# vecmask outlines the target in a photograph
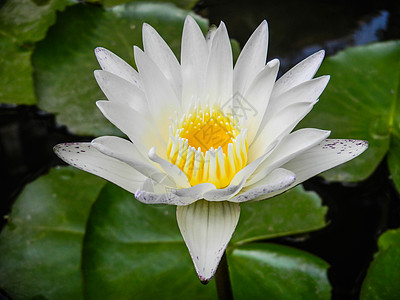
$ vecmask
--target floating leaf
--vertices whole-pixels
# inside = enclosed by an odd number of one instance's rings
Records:
[[[400,41],[392,41],[347,49],[332,57],[327,58],[320,69],[319,74],[328,74],[332,76],[327,88],[321,96],[320,101],[313,110],[301,124],[300,127],[313,127],[333,130],[331,137],[336,138],[348,138],[363,139],[369,141],[369,148],[361,157],[323,174],[328,180],[347,181],[356,181],[366,179],[373,172],[385,155],[389,152],[389,161],[397,164],[390,169],[397,174],[394,178],[400,187],[397,161],[400,154],[399,148],[394,145],[399,144],[400,102],[399,90],[400,76]]]
[[[1,54],[0,59],[0,103],[25,104],[35,104],[36,100],[33,89],[32,72],[31,60],[32,50],[28,48],[24,48],[15,44],[9,37],[1,36],[0,34],[0,50]]]
[[[231,281],[235,300],[256,299],[268,299],[281,300],[304,299],[310,300],[317,299],[330,299],[330,285],[327,276],[327,270],[329,265],[321,259],[306,252],[284,246],[272,244],[259,244],[255,243],[242,246],[234,249],[228,256],[228,261]]]
[[[76,1],[70,0],[38,0],[34,1],[28,0],[7,0],[0,9],[0,50],[1,54],[0,61],[0,103],[21,104],[35,104],[37,103],[33,88],[33,84],[31,58],[34,43],[44,38],[46,31],[55,21],[56,15],[56,11],[62,10],[68,5],[76,3]]]
[[[155,27],[176,53],[180,51],[180,38],[185,17],[190,12],[177,8],[170,4],[133,2],[128,4],[114,7],[106,12],[102,8],[74,5],[58,16],[57,24],[50,29],[45,40],[37,44],[33,57],[33,62],[35,69],[36,89],[40,108],[53,113],[57,114],[57,122],[68,126],[70,130],[78,134],[93,135],[122,134],[111,123],[106,120],[95,105],[95,101],[105,98],[93,77],[93,71],[100,68],[94,56],[94,48],[101,46],[109,49],[133,65],[133,45],[141,45],[141,29],[144,21]],[[207,21],[196,16],[196,19],[203,28],[207,28]]]
[[[109,183],[103,190],[92,209],[88,223],[83,252],[84,291],[87,299],[216,299],[216,290],[213,282],[204,287],[200,282],[196,274],[186,247],[180,234],[176,221],[175,206],[163,206],[159,207],[140,203],[129,193]]]
[[[71,0],[7,0],[0,10],[0,35],[8,36],[17,44],[21,45],[23,44],[36,42],[44,38],[48,28],[55,23],[56,17],[56,12],[64,10],[66,6],[75,4],[79,1]]]
[[[319,229],[325,226],[325,216],[327,211],[327,207],[321,205],[321,200],[315,192],[305,192],[301,185],[281,195],[263,201],[251,203],[246,203],[241,205],[241,214],[237,228],[231,241],[236,244],[252,241],[259,240],[300,233]]]
[[[99,178],[71,167],[64,167],[51,170],[50,173],[27,185],[15,203],[9,221],[0,235],[0,286],[14,299],[82,299],[82,278],[80,270],[80,261],[83,238],[87,218],[92,204],[97,197],[105,181]]]
[[[382,234],[378,240],[379,250],[369,268],[365,279],[362,286],[360,300],[378,300],[383,299],[387,300],[394,299],[400,299],[400,271],[400,229],[389,230]]]

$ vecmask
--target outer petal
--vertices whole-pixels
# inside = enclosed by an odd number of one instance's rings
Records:
[[[263,68],[265,66],[267,53],[268,43],[268,23],[264,20],[258,27],[251,36],[243,48],[235,65],[234,72],[234,83],[233,87],[234,89],[233,93],[239,93],[244,96],[244,94],[251,83],[256,76]]]
[[[134,110],[124,105],[123,105],[109,101],[97,101],[96,104],[106,118],[128,136],[130,140],[134,142],[135,145],[143,155],[147,157],[148,150],[154,146],[166,153],[166,141],[161,138],[159,132],[154,127],[151,121],[153,120],[148,116],[141,114]]]
[[[153,165],[153,164],[148,158],[143,156],[133,144],[127,140],[118,137],[110,136],[105,136],[94,139],[92,142],[92,144],[97,150],[106,155],[117,159],[127,164],[142,174],[147,178],[151,178],[157,182],[164,182],[166,185],[174,187],[175,183],[168,178],[167,179],[167,175]]]
[[[184,25],[182,37],[181,57],[182,79],[182,105],[184,112],[188,109],[192,103],[198,102],[204,93],[204,89],[206,74],[206,70],[207,66],[205,62],[208,60],[208,53],[209,51],[203,34],[196,22],[191,16],[187,16]]]
[[[125,163],[116,159],[103,154],[92,147],[90,143],[65,143],[63,144],[59,144],[54,147],[54,152],[63,160],[69,164],[80,169],[101,177],[119,186],[132,193],[134,193],[137,189],[144,181],[147,178]]]
[[[280,78],[276,83],[271,97],[276,97],[288,90],[306,81],[312,79],[321,64],[325,54],[325,50],[321,50],[303,60],[291,69]]]
[[[112,73],[105,71],[100,70],[96,70],[94,73],[96,79],[99,85],[103,92],[109,100],[118,103],[129,106],[131,108],[141,113],[145,114],[149,114],[147,102],[144,92],[136,86],[132,84],[124,79]]]
[[[212,42],[207,68],[206,81],[206,85],[205,90],[207,94],[205,96],[205,104],[219,104],[224,103],[230,100],[232,96],[233,76],[233,63],[231,46],[227,30],[224,23],[222,21],[216,32]]]
[[[185,206],[191,204],[196,201],[204,198],[203,195],[206,192],[217,188],[213,184],[209,183],[205,183],[196,185],[189,188],[178,189],[174,189],[166,187],[164,183],[160,184],[150,179],[149,179],[135,192],[135,197],[140,201],[147,204],[167,204],[181,206]]]
[[[131,66],[119,57],[110,51],[101,47],[95,48],[95,54],[100,65],[103,70],[107,71],[116,75],[141,88],[140,78],[138,72]]]
[[[288,187],[295,181],[296,175],[292,172],[288,170],[282,168],[278,168],[273,171],[267,176],[255,184],[248,187],[242,190],[240,194],[228,200],[231,202],[246,202],[252,200],[256,198],[260,198],[271,193],[277,194],[284,191]]]
[[[147,204],[165,204],[181,206],[182,205],[187,205],[192,203],[197,200],[190,197],[181,197],[177,195],[172,192],[173,190],[165,187],[163,184],[159,184],[151,179],[147,179],[143,185],[137,190],[135,194],[135,198],[141,202]]]
[[[228,202],[211,202],[200,200],[190,205],[177,207],[177,222],[185,242],[188,248],[200,280],[204,283],[209,282],[216,272],[219,262],[227,246],[236,227],[240,213],[240,209],[239,204]]]
[[[331,132],[317,129],[300,129],[286,136],[266,159],[261,163],[253,174],[251,178],[247,181],[245,186],[251,185],[263,179],[273,170],[279,167],[304,152],[317,145],[328,137]]]
[[[367,141],[355,140],[327,139],[326,140],[290,161],[281,167],[292,170],[296,175],[296,180],[294,184],[298,184],[322,172],[346,162],[356,157],[362,153],[367,149],[368,145]]]
[[[182,87],[181,69],[178,61],[175,55],[166,43],[153,27],[148,24],[144,23],[142,32],[143,38],[143,44],[145,53],[155,62],[160,70],[170,83],[176,95],[179,100],[181,97],[181,85]]]

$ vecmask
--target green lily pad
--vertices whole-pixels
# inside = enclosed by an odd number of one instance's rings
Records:
[[[32,49],[22,47],[17,45],[8,37],[2,36],[0,34],[0,50],[1,54],[0,59],[0,103],[25,104],[36,104],[36,99],[33,87],[31,59]]]
[[[82,276],[80,270],[80,261],[82,245],[86,222],[91,206],[106,181],[99,178],[71,167],[65,167],[51,170],[50,173],[27,185],[15,203],[8,223],[4,228],[0,236],[0,286],[14,299],[82,299]]]
[[[143,22],[147,22],[156,28],[176,54],[180,52],[180,38],[184,20],[189,11],[178,8],[170,4],[160,3],[146,3],[134,2],[105,10],[95,7],[77,5],[69,8],[58,16],[57,23],[49,31],[45,39],[37,44],[33,57],[33,63],[35,71],[36,90],[40,108],[56,114],[58,123],[66,125],[73,133],[96,136],[111,134],[121,134],[112,124],[107,121],[96,107],[95,102],[100,99],[105,99],[93,76],[93,71],[100,68],[95,58],[94,49],[99,46],[107,48],[133,65],[133,45],[141,46],[142,42],[141,30]],[[208,28],[207,20],[196,17],[196,19],[203,28]]]
[[[103,190],[93,207],[89,218],[83,251],[84,292],[87,299],[216,299],[216,290],[213,282],[206,286],[202,285],[198,279],[191,260],[176,223],[175,206],[163,206],[159,207],[140,203],[129,193],[109,183]]]
[[[400,192],[400,91],[397,94],[397,101],[393,118],[392,123],[393,121],[393,128],[390,148],[388,154],[388,158],[387,156],[389,169],[393,181],[398,191]]]
[[[79,1],[73,0],[7,0],[0,10],[0,35],[8,36],[17,44],[21,45],[23,44],[36,42],[44,38],[48,28],[55,23],[56,17],[56,12],[64,10],[66,6],[75,4]]]
[[[85,297],[92,299],[100,298],[107,299],[116,298],[123,299],[145,299],[161,297],[165,299],[174,298],[208,299],[215,296],[214,288],[202,287],[196,275],[188,252],[184,244],[177,226],[174,206],[154,206],[142,204],[134,199],[133,195],[112,185],[107,185],[93,207],[89,220],[84,244],[83,257],[83,269],[85,281]],[[242,205],[242,215],[233,241],[239,243],[283,235],[313,230],[325,225],[324,216],[327,208],[321,206],[320,200],[315,194],[306,192],[299,187],[292,192],[280,197],[266,201],[267,205]],[[309,220],[300,221],[301,217]],[[268,216],[263,219],[262,214]],[[236,248],[236,244],[230,247]]]
[[[251,203],[245,203],[241,205],[241,214],[238,226],[232,238],[232,243],[239,244],[260,240],[282,236],[296,234],[319,229],[326,225],[325,218],[328,209],[326,206],[322,206],[320,197],[314,192],[306,192],[301,185],[281,195],[263,201]]]
[[[259,244],[255,243],[241,246],[228,253],[228,260],[230,276],[235,300],[256,299],[268,299],[281,300],[304,299],[310,300],[317,299],[330,299],[330,293],[331,289],[327,276],[327,270],[329,266],[326,262],[321,259],[306,252],[284,246],[272,244]]]
[[[330,74],[331,80],[314,109],[300,125],[300,127],[313,127],[333,130],[331,137],[338,138],[363,139],[369,141],[369,148],[362,156],[323,174],[326,179],[340,181],[357,181],[365,179],[372,174],[385,155],[389,152],[389,163],[391,171],[397,174],[393,177],[399,188],[400,182],[398,174],[398,159],[400,152],[396,146],[399,142],[400,104],[399,88],[400,78],[400,41],[391,41],[346,49],[338,54],[325,60],[320,68],[319,75]]]
[[[47,175],[28,185],[15,204],[9,221],[0,236],[0,286],[15,299],[31,299],[37,297],[52,299],[80,299],[84,296],[90,299],[153,299],[157,297],[164,299],[177,298],[188,299],[216,299],[215,281],[211,281],[207,286],[203,286],[198,279],[191,260],[176,223],[175,206],[164,206],[146,205],[137,201],[132,194],[85,172],[69,168],[54,169]],[[242,214],[235,243],[228,248],[234,251],[241,244],[251,241],[312,230],[323,226],[326,208],[321,206],[319,198],[299,187],[292,192],[266,201],[242,206]],[[265,273],[256,271],[251,276],[264,276]],[[303,223],[298,218],[309,218]],[[294,210],[304,210],[300,215]],[[263,213],[268,214],[266,218],[261,217]]]
[[[34,1],[28,0],[7,0],[0,9],[0,51],[2,54],[0,58],[0,103],[21,104],[25,104],[29,105],[37,103],[33,87],[33,83],[31,57],[34,43],[44,38],[47,29],[55,22],[56,16],[56,11],[61,11],[68,5],[77,3],[76,1],[70,0],[38,0]]]
[[[382,234],[378,240],[379,250],[369,268],[365,279],[362,286],[360,299],[363,300],[382,300],[380,299],[391,300],[400,299],[400,271],[400,229],[389,230]]]

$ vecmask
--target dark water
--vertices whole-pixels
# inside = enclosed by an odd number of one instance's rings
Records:
[[[211,23],[218,24],[221,19],[226,23],[230,36],[237,39],[242,47],[250,35],[263,19],[267,19],[270,30],[269,59],[277,57],[281,60],[281,72],[285,71],[302,59],[320,49],[325,49],[329,56],[349,46],[400,38],[400,1],[277,1],[200,1],[195,8],[196,12],[210,19]],[[359,290],[367,268],[376,249],[376,238],[386,229],[400,227],[400,198],[392,183],[384,160],[374,174],[367,181],[356,184],[345,184],[324,182],[322,178],[314,178],[305,183],[305,188],[317,191],[329,209],[328,217],[330,224],[327,228],[307,235],[283,238],[273,241],[279,243],[293,246],[313,253],[330,263],[329,277],[333,287],[333,299],[358,299]],[[55,125],[54,116],[43,112],[34,107],[2,105],[0,109],[0,162],[2,199],[0,205],[0,216],[8,215],[13,202],[25,184],[46,173],[51,167],[63,163],[53,154],[52,147],[59,142],[72,141],[89,141],[92,137],[81,137],[70,134],[66,128]],[[0,225],[4,225],[6,218],[1,218]]]

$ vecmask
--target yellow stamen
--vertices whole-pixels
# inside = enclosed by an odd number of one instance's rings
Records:
[[[224,115],[217,107],[212,108],[206,107],[205,110],[199,109],[194,109],[189,115],[184,115],[180,121],[174,121],[170,129],[170,136],[168,146],[167,154],[169,161],[179,167],[187,176],[192,186],[202,183],[212,183],[218,188],[223,188],[228,186],[235,174],[243,168],[247,162],[247,149],[246,130],[240,130],[236,121],[232,117]]]

